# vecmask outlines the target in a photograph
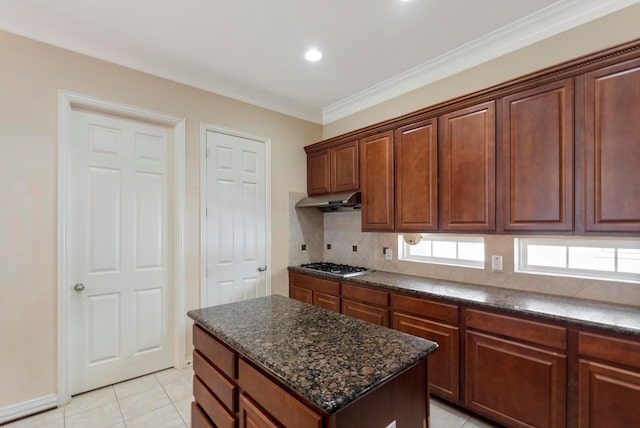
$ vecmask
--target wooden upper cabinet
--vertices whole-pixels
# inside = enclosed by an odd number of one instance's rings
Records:
[[[434,118],[399,128],[395,132],[395,190],[396,194],[395,211],[396,231],[415,231],[420,232],[438,230],[438,197],[437,166],[437,119]]]
[[[309,195],[314,195],[327,193],[331,192],[331,183],[330,176],[331,172],[330,165],[330,149],[325,149],[320,151],[312,152],[307,154],[307,191]]]
[[[640,115],[640,58],[614,65],[585,74],[584,156],[585,160],[585,230],[597,232],[640,232]]]
[[[360,176],[362,196],[362,231],[393,231],[394,227],[394,156],[393,131],[383,133],[360,140]]]
[[[307,153],[307,190],[309,195],[314,195],[355,190],[359,190],[359,183],[358,140],[354,140],[316,151],[311,151]]]
[[[350,191],[359,189],[359,183],[358,140],[349,142],[330,148],[331,159],[330,161],[331,167],[331,192],[337,192]]]
[[[495,100],[440,116],[439,126],[440,136],[440,170],[442,175],[441,218],[441,228],[445,231],[495,231],[495,203],[496,116]]]
[[[503,228],[508,231],[529,230],[547,231],[551,230],[572,231],[574,227],[573,222],[574,185],[573,178],[574,152],[573,148],[574,100],[573,79],[568,79],[505,97],[502,101],[502,170],[500,180],[502,187],[502,198],[499,205],[502,209]]]

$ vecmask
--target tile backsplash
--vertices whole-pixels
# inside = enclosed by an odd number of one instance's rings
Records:
[[[514,235],[484,235],[486,254],[485,269],[478,269],[425,263],[409,262],[398,260],[398,233],[374,233],[361,231],[361,211],[351,211],[324,213],[318,210],[306,208],[296,209],[294,204],[306,195],[303,194],[290,194],[290,227],[289,260],[291,266],[314,261],[324,261],[369,267],[374,269],[473,284],[477,284],[608,302],[640,306],[640,284],[542,275],[523,274],[514,272]],[[503,272],[496,273],[491,271],[490,262],[491,255],[499,255],[503,257]],[[386,260],[383,251],[384,246],[393,250],[393,260]],[[306,244],[306,251],[301,250],[301,244]],[[331,244],[331,249],[327,249],[327,244]],[[357,251],[353,251],[353,246],[357,246]]]

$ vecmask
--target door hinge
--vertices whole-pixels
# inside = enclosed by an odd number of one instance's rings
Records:
[[[210,150],[207,146],[206,151],[206,158],[209,158],[210,152]]]
[[[208,208],[205,208],[205,217],[208,217]]]

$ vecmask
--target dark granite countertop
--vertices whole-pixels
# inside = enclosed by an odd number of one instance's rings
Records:
[[[270,296],[229,304],[189,311],[188,316],[224,343],[326,413],[334,413],[358,398],[414,365],[438,348],[436,343],[319,308],[281,296]]]
[[[421,297],[434,297],[457,303],[467,303],[482,307],[551,320],[563,321],[585,326],[595,327],[640,337],[640,307],[603,303],[592,301],[488,286],[468,284],[388,272],[377,271],[344,279],[332,274],[312,271],[298,267],[289,267],[290,270],[351,283],[361,284],[392,291],[399,291]]]

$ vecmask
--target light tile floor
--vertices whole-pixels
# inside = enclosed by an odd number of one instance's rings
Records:
[[[36,415],[7,425],[6,428],[181,428],[190,427],[190,406],[192,399],[192,383],[193,371],[188,368],[184,370],[170,369],[134,379],[75,396],[70,403],[63,407]],[[431,399],[430,428],[491,428],[498,427],[453,407],[438,399]]]

